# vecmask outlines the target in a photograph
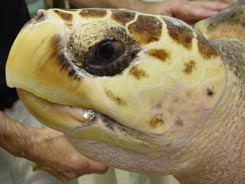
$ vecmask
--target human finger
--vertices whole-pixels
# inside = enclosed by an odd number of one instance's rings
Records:
[[[88,165],[88,170],[89,170],[93,172],[100,173],[100,174],[104,173],[108,170],[108,166],[105,165],[101,163],[91,160],[89,160]]]
[[[173,7],[173,16],[186,22],[189,23],[191,22],[194,23],[199,20],[207,18],[216,14],[221,10],[227,7],[229,5],[228,4],[220,2],[214,2],[208,1],[210,2],[202,1],[203,2],[195,1],[179,0],[175,0],[172,5]]]
[[[208,1],[189,1],[190,5],[191,3],[193,7],[201,8],[209,10],[213,10],[220,11],[228,7],[230,4],[222,2]]]

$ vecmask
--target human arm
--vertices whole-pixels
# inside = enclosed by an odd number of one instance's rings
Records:
[[[48,128],[34,128],[20,123],[11,119],[5,115],[0,111],[0,146],[12,154],[19,157],[23,157],[34,162],[37,168],[42,169],[46,171],[60,179],[65,181],[73,179],[81,175],[95,172],[98,173],[102,173],[106,171],[107,167],[101,164],[88,159],[76,151],[68,142],[62,133],[56,131]]]
[[[100,7],[101,8],[122,8],[129,9],[146,12],[148,13],[168,15],[168,16],[172,16],[187,22],[188,23],[193,23],[199,20],[215,15],[219,11],[225,8],[228,4],[220,2],[204,1],[177,0],[167,0],[160,2],[155,3],[140,1],[142,0],[121,0],[117,1],[111,0],[106,0],[102,1],[98,0],[89,0],[91,1],[83,0],[70,0],[71,3],[77,7],[82,8]]]

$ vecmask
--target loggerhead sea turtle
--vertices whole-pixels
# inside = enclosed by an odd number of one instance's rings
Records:
[[[194,28],[179,20],[169,17],[142,13],[126,10],[100,9],[64,10],[58,9],[40,10],[34,18],[24,26],[15,41],[10,52],[6,68],[8,85],[16,88],[21,99],[29,110],[35,117],[48,126],[65,133],[69,140],[83,155],[112,166],[127,170],[151,174],[173,174],[182,184],[245,184],[245,44],[245,2],[239,2],[216,16],[197,23]]]

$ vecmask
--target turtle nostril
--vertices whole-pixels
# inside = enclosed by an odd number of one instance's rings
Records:
[[[41,9],[40,10],[39,9],[35,15],[34,15],[32,20],[36,22],[39,22],[45,19],[45,10]]]

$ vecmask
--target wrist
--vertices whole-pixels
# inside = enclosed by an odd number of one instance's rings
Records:
[[[25,157],[32,144],[31,143],[30,135],[31,137],[33,130],[33,128],[29,126],[28,126],[13,120],[0,111],[0,146],[10,153],[16,156],[21,157]]]
[[[27,131],[30,131],[28,138],[29,138],[28,142],[28,146],[30,147],[25,147],[25,149],[23,151],[21,156],[29,160],[34,161],[38,159],[39,159],[41,153],[43,148],[43,141],[44,143],[46,139],[48,139],[47,135],[44,134],[42,128],[32,128],[32,127]]]
[[[57,131],[46,127],[42,128],[32,128],[32,133],[31,131],[29,145],[30,145],[29,149],[25,149],[26,151],[23,157],[35,162],[38,162],[46,157],[47,153],[47,151],[51,151],[52,149],[52,144],[58,139],[59,141],[60,137],[64,137],[63,133]],[[60,142],[56,142],[57,146],[59,143]]]
[[[25,126],[25,133],[19,138],[22,139],[16,148],[19,150],[16,152],[15,156],[22,157],[28,159],[29,159],[30,155],[32,155],[32,154],[36,140],[36,128],[31,127],[29,126]]]

